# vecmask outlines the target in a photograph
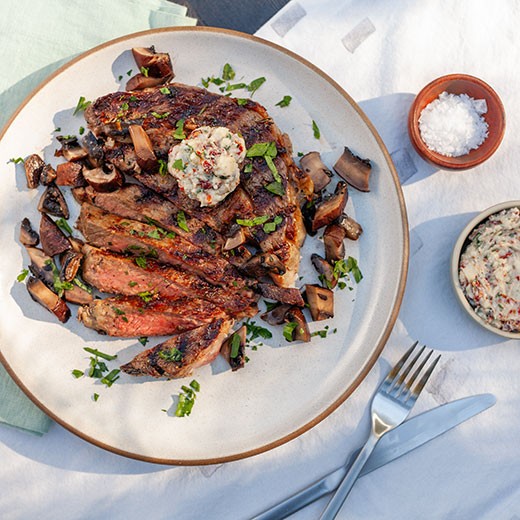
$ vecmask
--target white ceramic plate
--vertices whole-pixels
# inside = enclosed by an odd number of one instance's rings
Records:
[[[505,331],[496,327],[482,319],[471,305],[465,295],[459,281],[459,264],[460,258],[465,249],[468,244],[468,238],[472,231],[484,221],[491,216],[503,210],[518,207],[520,208],[520,200],[514,200],[501,203],[493,206],[480,213],[472,219],[464,228],[460,234],[455,244],[452,254],[450,267],[452,284],[457,298],[470,317],[475,320],[478,324],[490,331],[501,336],[513,339],[520,339],[520,332]]]
[[[178,464],[216,463],[249,456],[273,448],[299,435],[327,416],[353,392],[378,358],[396,318],[404,290],[408,256],[407,222],[403,198],[391,160],[379,136],[356,104],[337,84],[305,60],[279,47],[250,36],[215,29],[183,28],[149,31],[124,37],[93,49],[63,67],[29,97],[5,128],[0,144],[0,164],[4,164],[0,203],[3,210],[0,233],[4,264],[0,274],[2,309],[0,315],[1,359],[12,376],[34,402],[66,428],[90,442],[120,454],[154,462]],[[71,370],[87,368],[89,355],[82,350],[85,345],[118,355],[118,361],[109,363],[111,368],[128,361],[143,348],[137,340],[108,339],[80,326],[74,316],[63,326],[53,316],[31,300],[23,284],[15,279],[29,261],[17,238],[20,220],[27,215],[37,228],[39,219],[36,209],[41,190],[27,190],[22,165],[5,164],[11,158],[38,152],[55,165],[55,128],[60,126],[62,134],[76,134],[84,123],[82,115],[72,115],[80,95],[89,100],[124,87],[129,69],[137,70],[130,51],[133,46],[151,46],[171,54],[178,82],[196,85],[206,76],[219,76],[223,65],[229,61],[236,72],[235,80],[248,82],[263,75],[267,81],[253,97],[267,107],[279,127],[291,136],[295,152],[318,150],[331,167],[345,145],[373,161],[372,190],[369,194],[352,191],[347,209],[365,228],[361,240],[347,243],[348,254],[358,259],[364,278],[352,292],[346,289],[336,293],[336,319],[312,324],[312,330],[338,329],[325,339],[316,336],[310,344],[288,344],[278,332],[255,351],[248,351],[249,361],[245,368],[233,374],[221,358],[194,374],[201,387],[192,416],[179,419],[173,416],[180,387],[192,379],[161,381],[124,375],[109,389],[90,378],[73,379]],[[304,250],[301,272],[306,283],[318,283],[308,259],[312,251],[323,251],[321,242],[309,239]],[[286,94],[294,97],[290,107],[281,108],[274,105]],[[318,141],[313,137],[312,120],[316,121],[322,136]],[[234,91],[235,97],[247,97],[246,91]],[[92,397],[95,392],[100,396],[96,403]]]

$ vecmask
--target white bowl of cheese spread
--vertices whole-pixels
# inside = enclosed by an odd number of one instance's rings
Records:
[[[462,231],[454,247],[451,262],[451,276],[456,295],[468,314],[482,326],[495,333],[508,338],[520,339],[520,200],[506,202],[490,207],[472,219]]]

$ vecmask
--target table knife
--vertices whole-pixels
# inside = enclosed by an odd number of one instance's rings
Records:
[[[496,398],[491,394],[482,394],[464,398],[450,402],[411,418],[395,429],[382,437],[361,472],[360,477],[398,458],[442,434],[495,404]],[[359,450],[356,450],[350,457],[346,464],[275,506],[257,516],[252,520],[280,520],[297,511],[323,496],[335,490],[343,478]]]

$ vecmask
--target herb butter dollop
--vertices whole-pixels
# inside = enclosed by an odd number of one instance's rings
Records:
[[[514,207],[494,214],[472,231],[468,238],[470,242],[461,256],[459,264],[459,279],[463,292],[477,314],[488,323],[497,328],[510,332],[520,332],[520,208]]]
[[[189,198],[199,201],[202,206],[213,206],[220,202],[236,189],[240,181],[240,165],[245,158],[246,150],[244,139],[225,127],[215,127],[203,126],[192,131],[189,136],[169,151],[168,172],[177,179],[180,188]]]

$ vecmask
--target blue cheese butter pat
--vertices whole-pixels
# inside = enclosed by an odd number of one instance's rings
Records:
[[[168,161],[168,171],[177,180],[179,187],[189,198],[199,201],[201,206],[213,206],[220,202],[236,189],[240,181],[240,167],[246,155],[246,146],[243,138],[224,127],[214,127],[204,126],[193,130],[187,138],[171,148]]]

